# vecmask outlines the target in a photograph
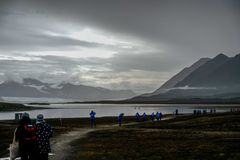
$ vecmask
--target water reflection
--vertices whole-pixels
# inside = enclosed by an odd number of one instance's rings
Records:
[[[179,113],[193,113],[194,108],[195,109],[203,109],[201,108],[207,109],[207,112],[209,112],[210,108],[214,108],[219,112],[223,112],[230,111],[231,106],[232,107],[237,107],[234,105],[199,105],[173,104],[119,104],[50,104],[52,105],[36,106],[35,104],[35,107],[49,107],[52,109],[43,109],[37,110],[27,111],[30,115],[31,118],[35,118],[38,114],[42,114],[47,118],[64,118],[85,117],[89,117],[89,114],[91,110],[93,110],[97,113],[96,116],[97,117],[112,116],[116,116],[120,113],[124,113],[126,116],[135,115],[137,111],[140,115],[146,112],[147,114],[151,114],[153,112],[161,112],[164,114],[170,114],[174,112],[177,108]],[[5,120],[14,119],[14,116],[16,112],[1,112],[0,115],[0,120]]]

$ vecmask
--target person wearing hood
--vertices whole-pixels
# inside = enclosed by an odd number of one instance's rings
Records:
[[[159,119],[161,120],[163,116],[162,112],[160,112],[159,115]]]
[[[143,121],[144,123],[147,119],[147,114],[144,112],[142,116],[143,117]]]
[[[38,155],[39,153],[38,159],[41,160],[48,160],[48,153],[52,152],[51,151],[50,144],[50,137],[54,136],[53,135],[53,131],[50,125],[45,122],[44,117],[42,114],[38,114],[40,115],[37,115],[36,124],[37,130],[36,134],[38,147]]]
[[[157,111],[156,116],[157,121],[161,120],[160,119],[160,113],[158,112]]]
[[[118,117],[118,121],[120,127],[122,124],[124,113],[120,113]]]
[[[140,120],[140,115],[137,111],[136,116],[136,121],[139,122]]]
[[[23,113],[22,117],[19,122],[19,126],[17,127],[15,135],[16,139],[16,141],[19,141],[19,149],[21,160],[36,160],[37,158],[37,150],[36,131],[36,125],[32,123],[31,118],[30,120],[29,114],[25,112],[26,113]]]
[[[96,117],[95,119],[96,112],[95,112],[92,110],[89,115],[90,115],[90,124],[93,129],[93,126],[96,126],[96,119],[95,121]]]
[[[154,112],[152,112],[151,117],[152,122],[154,122],[155,118],[155,116]]]

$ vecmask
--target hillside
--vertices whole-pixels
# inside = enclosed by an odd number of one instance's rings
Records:
[[[187,77],[183,80],[174,86],[177,87],[185,86],[194,87],[228,87],[239,86],[240,84],[240,54],[235,56],[236,57],[228,57],[222,54],[220,54],[214,58],[206,63],[206,64],[200,67],[193,72]]]
[[[220,54],[212,59],[206,59],[202,65],[198,65],[198,67],[192,67],[200,61],[195,63],[190,67],[191,71],[186,74],[186,68],[173,77],[151,95],[149,96],[145,96],[146,94],[132,98],[130,101],[165,101],[178,100],[185,99],[183,100],[192,99],[218,99],[216,100],[225,99],[223,100],[232,99],[239,99],[240,95],[240,54],[233,57],[228,57],[224,54]],[[164,92],[158,92],[164,88],[168,89]],[[183,79],[178,82],[181,78]]]
[[[161,93],[167,92],[169,89],[173,88],[176,84],[180,82],[184,79],[194,71],[199,68],[199,67],[203,65],[208,61],[211,59],[209,58],[202,58],[189,67],[187,67],[182,70],[171,78],[161,86],[161,87],[154,91],[154,92],[142,95],[143,96],[150,96],[157,95]]]

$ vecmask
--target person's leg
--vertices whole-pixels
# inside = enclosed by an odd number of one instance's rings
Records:
[[[27,145],[23,144],[19,144],[19,149],[21,160],[28,160],[28,153],[27,148],[28,150]]]
[[[37,160],[48,160],[48,153],[41,153],[43,154],[39,154],[39,159]]]
[[[48,160],[48,153],[45,153],[43,156],[44,160]]]
[[[39,160],[39,157],[40,153],[38,152],[37,143],[36,142],[32,142],[31,144],[30,142],[29,149],[29,159],[32,160]]]
[[[28,154],[26,153],[20,153],[21,160],[28,160]]]
[[[93,129],[94,122],[92,118],[91,117],[90,124]]]

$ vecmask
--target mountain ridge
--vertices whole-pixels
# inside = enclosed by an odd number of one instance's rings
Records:
[[[196,99],[200,98],[205,99],[216,99],[220,98],[225,99],[230,97],[232,98],[236,98],[240,97],[240,57],[240,53],[233,57],[229,57],[221,53],[209,60],[204,63],[194,70],[181,81],[177,83],[171,88],[166,91],[167,92],[162,92],[158,94],[154,94],[149,96],[141,95],[133,98],[128,101],[168,101],[172,99]],[[184,69],[182,71],[175,75],[179,75]],[[170,80],[175,78],[174,75]]]
[[[197,69],[182,81],[175,85],[175,87],[187,86],[194,87],[206,87],[211,86],[209,87],[215,86],[213,87],[230,86],[227,83],[233,79],[237,80],[238,84],[240,84],[240,76],[236,76],[234,75],[239,75],[240,71],[240,57],[238,60],[238,56],[232,57],[227,57],[227,56],[223,54],[219,54],[211,60],[206,63],[202,66]],[[237,63],[233,62],[237,61]]]
[[[96,87],[81,85],[77,85],[69,83],[63,83],[57,84],[49,83],[45,83],[38,80],[29,78],[25,78],[21,83],[19,82],[10,81],[4,82],[0,85],[0,97],[19,97],[42,98],[59,98],[75,100],[82,101],[90,101],[107,100],[120,99],[124,99],[136,96],[136,95],[133,91],[129,90],[112,90],[100,87]]]
[[[155,91],[151,93],[144,94],[141,96],[150,96],[155,95],[166,92],[170,89],[174,87],[176,84],[185,78],[191,73],[198,68],[204,64],[211,59],[209,58],[202,58],[200,59],[190,66],[188,67],[186,67],[180,71],[180,72],[176,74],[162,85],[161,86],[161,87],[156,90]]]

